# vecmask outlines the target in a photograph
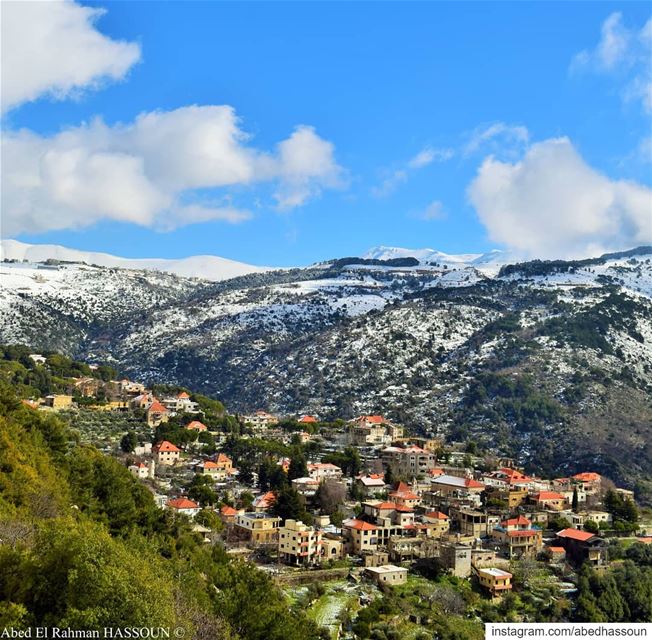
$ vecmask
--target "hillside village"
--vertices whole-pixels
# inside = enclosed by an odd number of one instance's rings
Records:
[[[219,402],[180,388],[147,386],[129,379],[114,379],[110,368],[71,362],[55,354],[30,353],[24,348],[6,348],[1,372],[15,384],[21,367],[30,380],[47,379],[60,391],[22,400],[32,410],[68,416],[85,440],[97,444],[105,453],[118,459],[153,495],[159,507],[189,521],[207,545],[220,545],[232,556],[253,562],[290,590],[315,581],[348,580],[351,589],[400,587],[419,576],[442,575],[468,582],[483,600],[498,604],[511,592],[526,592],[536,587],[523,574],[538,575],[559,596],[573,598],[582,566],[605,572],[622,544],[652,544],[652,523],[642,520],[632,491],[620,487],[591,469],[567,477],[545,478],[531,474],[490,450],[480,450],[475,442],[450,442],[424,437],[379,415],[361,415],[352,420],[321,421],[316,415],[277,416],[262,410],[230,417]],[[327,622],[335,638],[344,629],[341,618]],[[54,376],[58,367],[83,374],[69,377]],[[111,425],[100,435],[97,424]],[[24,395],[35,388],[24,384]],[[364,592],[355,597],[364,602]]]

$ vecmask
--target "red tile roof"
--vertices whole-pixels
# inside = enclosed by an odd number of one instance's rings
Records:
[[[432,511],[434,512],[429,512],[425,514],[425,516],[431,518],[441,520],[448,520],[449,516],[442,512],[438,511]]]
[[[318,422],[317,418],[313,416],[307,415],[301,417],[298,421],[300,423],[314,423]]]
[[[234,508],[228,505],[225,505],[221,507],[220,512],[222,515],[229,516],[233,516],[237,515],[238,511]]]
[[[557,492],[549,491],[541,491],[533,496],[536,501],[560,500],[564,500],[564,496]]]
[[[153,450],[155,453],[160,452],[180,452],[180,449],[173,444],[168,441],[163,441],[154,445]]]
[[[168,501],[168,506],[175,509],[195,509],[199,508],[199,504],[198,504],[193,501],[186,498],[176,498]]]
[[[346,527],[358,530],[375,530],[378,528],[374,525],[361,520],[355,519],[351,519],[353,520],[348,520],[343,523]]]
[[[155,401],[148,407],[147,411],[149,412],[162,413],[167,413],[168,411],[166,407],[159,402]]]
[[[184,392],[180,392],[177,396],[178,399],[189,399],[190,397],[188,393]]]
[[[197,420],[192,420],[187,426],[186,424],[186,429],[191,430],[193,430],[206,431],[207,429],[206,425],[205,425],[201,422]]]
[[[586,541],[596,536],[595,534],[588,532],[572,528],[567,528],[557,533],[557,537],[562,538],[566,538],[575,540],[580,541]]]
[[[258,508],[266,509],[270,507],[276,500],[276,495],[273,491],[269,491],[255,499],[253,504]]]
[[[583,472],[574,475],[572,479],[578,480],[584,482],[595,482],[600,480],[601,478],[600,474],[593,472]]]
[[[549,547],[545,547],[552,553],[565,553],[565,551],[564,547],[556,546],[547,546]]]
[[[517,518],[513,518],[502,521],[501,524],[503,527],[512,526],[523,525],[530,526],[532,522],[520,514]]]

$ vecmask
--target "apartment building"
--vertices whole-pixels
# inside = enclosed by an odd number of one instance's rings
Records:
[[[322,532],[306,525],[300,521],[289,519],[278,529],[279,559],[287,564],[297,566],[306,566],[319,563],[323,554]]]

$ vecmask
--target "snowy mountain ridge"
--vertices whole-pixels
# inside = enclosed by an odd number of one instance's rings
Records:
[[[1,239],[0,244],[0,261],[5,260],[27,261],[33,263],[55,260],[70,262],[80,262],[107,267],[115,267],[125,269],[132,269],[162,271],[189,278],[203,278],[213,281],[220,281],[250,273],[263,272],[271,269],[265,267],[255,266],[211,255],[199,255],[179,259],[145,258],[132,259],[119,257],[104,253],[79,251],[58,245],[33,245],[10,239]]]
[[[592,468],[618,480],[634,479],[652,499],[652,271],[652,248],[644,248],[584,261],[527,262],[493,267],[492,276],[466,261],[401,266],[342,260],[301,268],[249,273],[217,282],[182,277],[163,272],[88,265],[5,262],[0,264],[0,343],[23,343],[37,350],[56,350],[92,362],[113,364],[123,373],[144,382],[169,382],[213,394],[238,413],[262,408],[281,414],[315,414],[325,418],[347,418],[364,413],[381,413],[414,429],[452,439],[485,441],[530,468],[565,474],[574,469],[559,466],[571,460],[579,468]]]

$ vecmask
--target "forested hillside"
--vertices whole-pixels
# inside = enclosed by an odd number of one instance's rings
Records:
[[[116,461],[81,443],[72,430],[59,418],[33,410],[20,403],[11,387],[5,383],[0,384],[0,625],[21,628],[44,626],[89,630],[107,627],[157,627],[182,628],[178,635],[209,640],[312,640],[321,636],[319,630],[298,611],[292,611],[270,579],[251,564],[230,560],[220,546],[204,546],[200,535],[193,533],[188,521],[156,507],[151,492]]]

